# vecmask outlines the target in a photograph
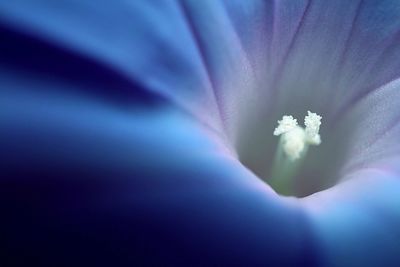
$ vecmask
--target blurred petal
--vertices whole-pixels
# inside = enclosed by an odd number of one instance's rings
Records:
[[[340,266],[397,266],[400,261],[400,230],[398,226],[400,222],[400,181],[398,176],[386,171],[375,169],[367,169],[352,174],[348,181],[323,192],[317,193],[302,200],[305,207],[314,223],[315,229],[320,238],[322,255],[325,259],[322,265],[327,267]]]
[[[227,150],[214,134],[186,115],[167,105],[141,106],[127,107],[93,99],[70,90],[71,83],[25,77],[21,79],[9,72],[2,72],[0,105],[1,111],[0,153],[2,168],[0,192],[2,216],[1,229],[3,257],[0,261],[5,265],[105,265],[109,266],[128,265],[200,265],[269,264],[283,266],[291,265],[314,264],[312,236],[304,213],[297,208],[284,204],[270,188],[244,168]],[[60,89],[50,93],[50,88]]]
[[[139,84],[145,89],[164,97],[196,114],[199,118],[218,130],[221,126],[217,107],[214,95],[194,39],[180,7],[175,1],[119,1],[115,2],[103,1],[58,1],[52,4],[45,0],[39,1],[18,1],[0,3],[0,21],[6,27],[25,34],[30,38],[39,39],[47,45],[49,50],[55,50],[65,52],[73,52],[77,57],[88,58],[117,72],[126,79]],[[45,60],[38,64],[45,65],[48,59],[45,54],[38,56]],[[207,113],[202,112],[207,108]]]

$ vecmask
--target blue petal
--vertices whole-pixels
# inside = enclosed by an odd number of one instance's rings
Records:
[[[288,1],[283,1],[278,4],[275,15],[277,27],[273,43],[273,49],[277,52],[276,61],[272,62],[277,68],[271,90],[276,90],[277,101],[275,106],[280,112],[295,113],[308,108],[318,111],[324,115],[325,120],[345,111],[355,101],[364,94],[391,81],[398,76],[399,55],[397,42],[400,28],[400,7],[397,1],[389,0],[382,1],[366,0],[360,1],[307,1],[297,7],[293,5]],[[288,30],[285,29],[288,6],[296,10],[294,19],[289,20]],[[299,17],[297,27],[293,31],[291,22]]]
[[[365,96],[350,108],[348,114],[342,118],[339,128],[347,129],[348,150],[342,172],[345,173],[365,168],[371,167],[380,168],[391,171],[400,175],[399,165],[397,161],[400,151],[400,145],[398,141],[400,136],[400,108],[399,104],[400,94],[400,81],[398,79],[376,89]]]
[[[111,4],[107,1],[59,1],[53,3],[44,0],[40,1],[17,1],[0,3],[0,21],[6,27],[40,40],[55,49],[73,53],[77,56],[88,58],[97,63],[113,70],[128,80],[138,83],[143,88],[164,97],[195,114],[201,119],[216,129],[220,128],[219,114],[214,95],[205,69],[190,29],[179,4],[174,1],[119,1],[115,4]]]
[[[2,243],[4,247],[1,262],[6,265],[39,265],[44,266],[85,264],[110,266],[125,265],[211,265],[255,264],[290,265],[313,264],[315,255],[308,222],[301,210],[283,203],[268,187],[239,163],[214,134],[183,113],[168,105],[157,105],[150,107],[116,105],[71,91],[76,85],[26,76],[21,80],[9,72],[1,77],[1,121],[2,129],[0,136],[2,171],[0,200],[2,213]]]
[[[351,174],[348,181],[330,189],[308,197],[303,200],[304,205],[314,223],[315,229],[320,241],[321,255],[325,258],[323,266],[397,266],[400,261],[400,256],[398,252],[400,247],[400,231],[398,226],[400,222],[400,183],[398,175],[383,170],[371,168],[356,172]]]

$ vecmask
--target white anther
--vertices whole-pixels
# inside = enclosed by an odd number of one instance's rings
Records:
[[[283,116],[282,120],[278,120],[278,127],[276,127],[273,134],[276,136],[286,133],[294,129],[297,125],[298,124],[296,119],[295,119],[291,116],[285,116],[287,115]]]
[[[306,127],[305,129],[307,140],[310,144],[318,145],[322,142],[321,141],[319,134],[319,127],[320,129],[321,121],[322,117],[316,114],[309,111],[308,110],[308,115],[304,118],[304,123]]]
[[[306,153],[303,152],[307,149],[308,145],[319,145],[321,142],[321,138],[319,132],[322,117],[313,112],[308,111],[308,115],[304,118],[305,129],[297,125],[297,120],[290,116],[285,115],[282,119],[278,121],[278,127],[276,127],[273,134],[276,136],[281,135],[282,148],[287,157],[292,160],[296,160]]]

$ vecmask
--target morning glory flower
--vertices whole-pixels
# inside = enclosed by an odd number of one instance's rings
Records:
[[[0,86],[1,220],[2,266],[170,266],[400,266],[400,102],[399,61],[400,3],[394,0],[274,0],[159,0],[155,1],[15,0],[0,2]]]

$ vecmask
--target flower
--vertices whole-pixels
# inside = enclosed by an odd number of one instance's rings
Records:
[[[324,1],[166,0],[150,1],[22,0],[0,2],[0,52],[1,192],[3,265],[99,265],[116,266],[142,263],[148,265],[287,266],[398,266],[400,262],[399,99],[399,53],[400,5],[396,0]],[[321,144],[309,150],[290,179],[292,197],[281,197],[268,185],[278,141],[273,134],[276,123],[285,114],[301,119],[308,110],[322,116]]]

